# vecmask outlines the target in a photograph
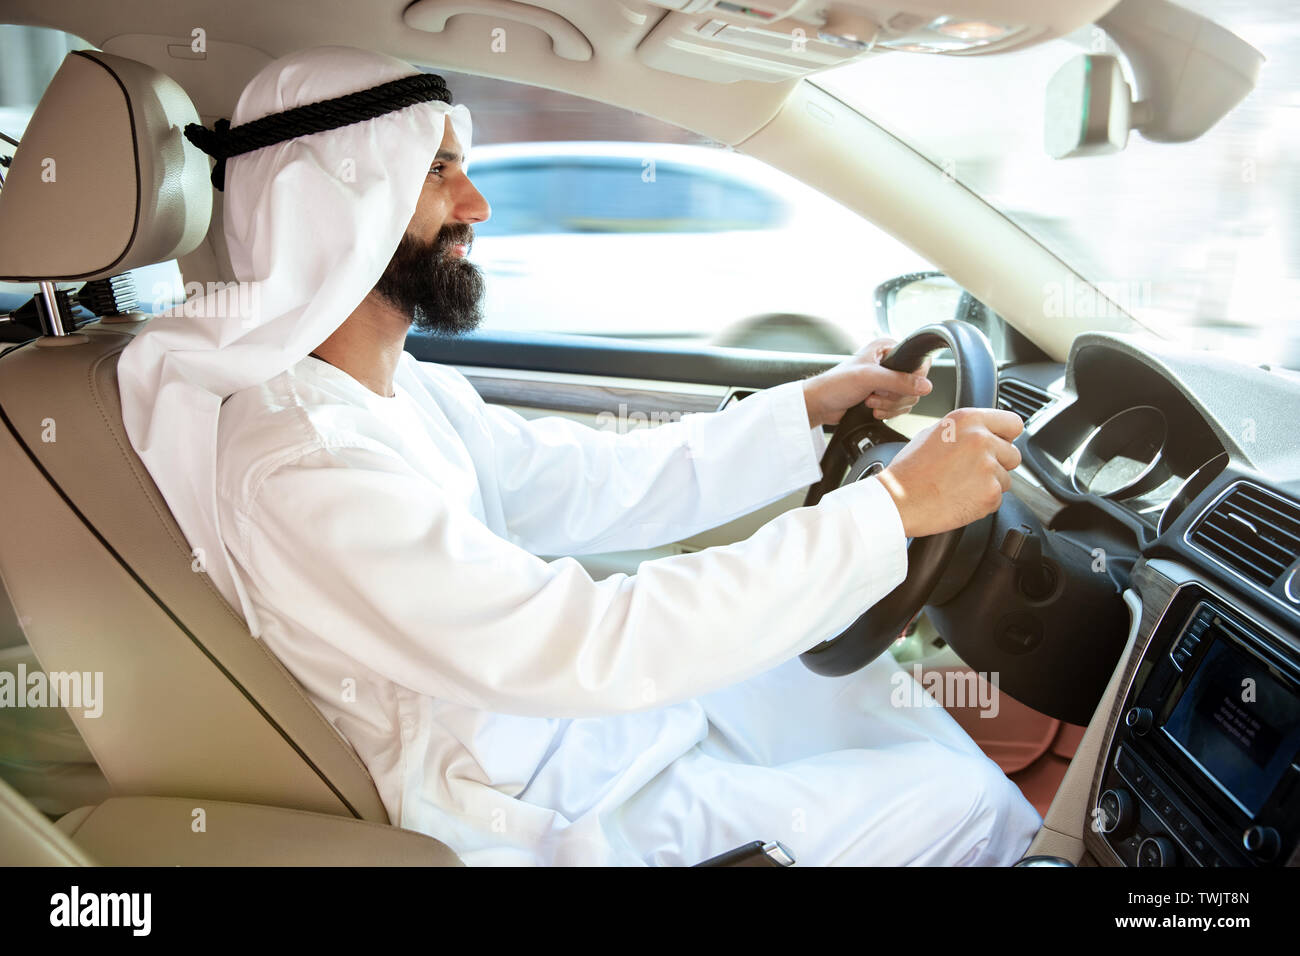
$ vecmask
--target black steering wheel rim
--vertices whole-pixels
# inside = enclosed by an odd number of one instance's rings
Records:
[[[881,655],[922,609],[961,540],[962,528],[912,540],[908,547],[908,571],[904,582],[867,610],[841,634],[801,654],[801,659],[812,671],[827,676],[841,676],[856,671]],[[940,349],[950,349],[954,357],[956,383],[954,408],[996,408],[998,370],[987,338],[973,325],[956,319],[923,326],[900,342],[880,363],[888,369],[911,372],[919,368],[926,356]],[[837,426],[823,457],[823,478],[809,489],[805,505],[815,505],[826,493],[869,474],[871,464],[887,464],[906,439],[880,420],[863,404],[849,409]],[[871,439],[871,447],[860,449],[862,437]]]

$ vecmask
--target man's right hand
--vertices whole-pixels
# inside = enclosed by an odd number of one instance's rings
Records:
[[[1021,418],[1011,411],[962,407],[947,414],[944,418],[915,435],[878,477],[895,501],[907,537],[922,537],[962,527],[997,510],[1003,493],[1009,491],[1011,483],[1009,472],[1021,463],[1020,451],[1010,443],[1024,430]]]

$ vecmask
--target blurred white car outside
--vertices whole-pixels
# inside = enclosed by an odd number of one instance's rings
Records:
[[[902,244],[812,188],[751,158],[723,148],[645,143],[545,142],[474,147],[467,173],[492,206],[491,219],[477,226],[470,256],[486,274],[485,329],[560,332],[841,354],[879,335],[873,308],[874,286],[889,277],[933,268]]]

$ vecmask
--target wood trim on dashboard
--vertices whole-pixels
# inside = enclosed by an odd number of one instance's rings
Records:
[[[669,390],[659,390],[477,375],[466,373],[466,377],[486,402],[490,403],[582,413],[642,414],[653,417],[657,414],[712,412],[717,410],[724,396]]]
[[[1098,805],[1099,790],[1123,710],[1137,672],[1152,637],[1167,611],[1180,584],[1159,571],[1151,562],[1143,560],[1136,565],[1130,579],[1130,585],[1141,597],[1141,619],[1133,647],[1124,663],[1119,688],[1106,722],[1102,745],[1095,765],[1087,803],[1088,814]],[[1085,848],[1102,866],[1120,866],[1125,865],[1100,835],[1093,830],[1090,817],[1084,823],[1083,839]]]

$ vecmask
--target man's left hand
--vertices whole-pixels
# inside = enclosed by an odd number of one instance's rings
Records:
[[[811,428],[838,423],[849,408],[862,402],[874,410],[874,418],[881,420],[908,412],[933,387],[927,377],[930,361],[928,356],[916,372],[900,372],[883,368],[879,363],[897,343],[890,338],[880,338],[871,342],[849,359],[804,382],[804,393]]]

